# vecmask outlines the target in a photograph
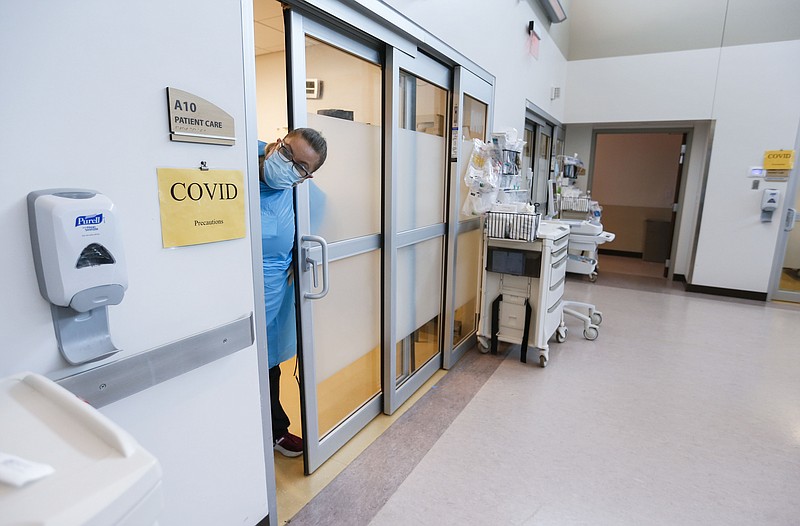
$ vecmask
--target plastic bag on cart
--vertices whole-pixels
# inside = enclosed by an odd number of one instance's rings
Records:
[[[464,181],[469,190],[462,207],[462,212],[466,215],[480,215],[490,210],[497,201],[498,197],[500,167],[493,153],[493,146],[482,142],[478,139],[473,139],[473,147],[468,166],[464,175]]]
[[[487,191],[471,190],[465,199],[462,209],[462,213],[465,215],[481,215],[491,210],[496,204],[498,193],[498,189]]]
[[[492,146],[483,142],[478,139],[473,139],[473,147],[468,166],[464,177],[464,181],[467,187],[474,190],[485,189],[495,189],[499,187],[499,171],[498,161],[494,158]]]

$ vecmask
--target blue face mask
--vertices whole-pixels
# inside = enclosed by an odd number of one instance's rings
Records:
[[[264,168],[262,176],[266,185],[275,190],[290,189],[304,180],[294,171],[292,163],[284,162],[276,152],[264,160]]]

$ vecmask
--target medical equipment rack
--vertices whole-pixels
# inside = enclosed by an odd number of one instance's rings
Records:
[[[557,341],[563,342],[566,337],[566,329],[563,323],[563,296],[566,274],[566,264],[569,227],[555,223],[538,222],[534,240],[491,237],[489,227],[484,227],[483,262],[478,340],[482,348],[496,354],[498,341],[521,345],[520,361],[526,363],[529,344],[539,351],[539,365],[544,368],[549,360],[549,339],[558,331]]]

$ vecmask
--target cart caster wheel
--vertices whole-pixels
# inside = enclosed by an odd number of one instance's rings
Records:
[[[556,341],[559,343],[563,343],[566,341],[567,337],[567,329],[568,328],[564,327],[563,328],[559,327],[556,331]]]
[[[599,335],[599,332],[597,327],[595,326],[591,326],[585,329],[583,334],[585,339],[592,341],[596,339]]]
[[[598,311],[596,311],[591,314],[591,320],[592,324],[599,326],[602,322],[603,318],[602,317],[602,313]]]
[[[597,273],[592,273],[588,275],[588,277],[589,281],[593,283],[597,281]]]
[[[482,336],[478,336],[477,339],[478,345],[478,349],[481,353],[485,354],[489,352],[490,345],[488,340],[484,337]]]
[[[540,355],[539,359],[539,363],[540,367],[545,368],[547,364],[548,361],[546,357],[542,355]]]

